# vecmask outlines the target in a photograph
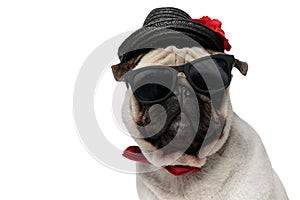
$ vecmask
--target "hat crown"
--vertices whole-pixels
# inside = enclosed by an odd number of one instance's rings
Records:
[[[173,45],[178,48],[191,47],[200,47],[220,52],[224,52],[224,44],[222,38],[213,30],[203,24],[192,21],[190,16],[185,12],[177,8],[170,7],[154,8],[147,16],[142,27],[131,34],[121,45],[118,50],[118,54],[121,61],[124,60],[129,59],[142,53],[146,53],[152,49],[160,48],[164,48],[168,46]]]
[[[143,26],[148,26],[162,20],[170,19],[174,18],[179,19],[187,19],[191,18],[187,13],[180,9],[172,7],[160,7],[162,8],[157,8],[152,10],[148,15],[145,20],[143,24]]]

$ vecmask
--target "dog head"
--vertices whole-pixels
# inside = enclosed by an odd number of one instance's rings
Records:
[[[189,166],[200,167],[205,164],[206,157],[211,155],[218,151],[224,144],[229,136],[233,113],[228,88],[219,93],[213,95],[209,94],[205,94],[195,91],[189,82],[184,72],[177,73],[176,86],[172,92],[172,95],[160,102],[152,104],[147,104],[139,102],[131,88],[128,88],[123,106],[122,116],[127,129],[136,141],[144,154],[149,161],[156,166],[173,165],[185,165]],[[225,54],[198,47],[186,48],[179,49],[174,46],[167,46],[169,47],[154,49],[147,53],[142,54],[116,65],[112,66],[113,73],[116,80],[120,81],[124,80],[124,74],[129,71],[135,70],[150,66],[181,66],[194,60],[216,54]],[[235,59],[234,66],[245,76],[248,68],[246,63]]]

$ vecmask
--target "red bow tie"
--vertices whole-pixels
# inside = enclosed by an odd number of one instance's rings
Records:
[[[137,146],[130,146],[123,152],[123,156],[131,160],[148,164],[151,164],[142,153],[140,148]],[[167,165],[169,166],[163,166],[168,172],[176,176],[179,176],[185,174],[189,172],[195,172],[200,170],[200,168],[196,167],[185,166],[179,165],[173,166]]]

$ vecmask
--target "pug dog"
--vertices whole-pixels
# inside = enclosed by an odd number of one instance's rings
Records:
[[[170,166],[185,166],[196,167],[201,170],[178,176],[174,176],[164,169],[153,170],[151,165],[143,163],[137,163],[137,170],[146,172],[137,174],[137,186],[140,199],[145,200],[166,200],[201,199],[230,200],[281,200],[288,199],[285,190],[271,165],[263,145],[255,130],[233,112],[230,100],[229,88],[225,89],[219,100],[212,105],[210,96],[195,92],[195,96],[190,94],[194,91],[181,71],[178,75],[175,93],[159,104],[141,104],[133,94],[133,91],[129,88],[124,102],[122,114],[125,125],[136,141],[149,162],[156,166],[162,166],[171,161]],[[146,54],[139,56],[128,62],[113,66],[115,78],[120,81],[124,69],[134,68],[133,71],[150,66],[181,66],[195,60],[224,53],[209,51],[199,47],[178,49],[174,45],[170,47],[153,50]],[[193,134],[193,119],[188,119],[196,116],[193,112],[195,108],[194,103],[197,103],[200,111],[197,133]],[[247,72],[247,64],[236,59],[233,64],[245,76]],[[176,134],[179,134],[178,138],[169,148],[163,149],[163,147],[169,145]],[[203,138],[207,137],[207,133],[213,136],[204,144]],[[190,134],[195,138],[191,143],[185,144],[189,139]],[[208,133],[209,125],[213,126],[212,130]],[[158,152],[153,154],[146,152]]]
[[[254,129],[233,112],[230,99],[229,88],[232,67],[237,68],[243,75],[247,74],[248,64],[222,52],[202,47],[187,47],[179,48],[173,45],[162,48],[156,48],[146,52],[142,52],[112,67],[113,75],[117,81],[124,81],[128,87],[122,110],[122,118],[129,132],[137,143],[139,147],[130,147],[124,152],[125,157],[137,161],[137,187],[139,198],[143,200],[206,200],[210,199],[219,200],[284,200],[289,199],[280,180],[272,168],[271,164],[262,142]]]

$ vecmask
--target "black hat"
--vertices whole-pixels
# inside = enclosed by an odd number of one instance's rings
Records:
[[[157,8],[151,11],[146,18],[142,27],[130,35],[121,45],[118,50],[118,55],[121,61],[132,57],[143,52],[146,52],[152,49],[159,48],[163,48],[170,45],[173,45],[179,48],[197,46],[210,49],[215,51],[224,52],[224,42],[218,33],[207,26],[191,20],[191,17],[185,12],[179,9],[171,7],[163,7],[161,8]]]

